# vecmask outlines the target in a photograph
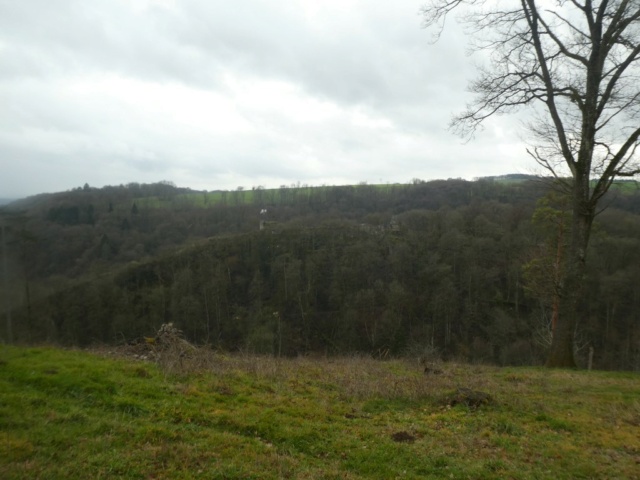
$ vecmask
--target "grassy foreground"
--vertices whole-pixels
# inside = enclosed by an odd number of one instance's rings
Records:
[[[440,478],[501,479],[640,478],[640,376],[626,373],[555,371],[529,368],[505,369],[445,364],[440,375],[424,375],[419,365],[401,361],[376,361],[364,358],[280,360],[246,356],[228,357],[209,355],[205,371],[170,374],[151,363],[54,348],[23,348],[2,346],[0,350],[0,478],[78,478],[210,478],[275,479]],[[458,386],[488,392],[495,402],[473,409],[463,405],[450,406],[448,401]]]

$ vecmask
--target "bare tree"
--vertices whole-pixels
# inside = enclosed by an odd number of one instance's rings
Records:
[[[448,16],[455,11],[472,36],[474,49],[487,51],[491,59],[490,67],[480,69],[478,78],[470,85],[475,97],[464,112],[452,120],[451,126],[462,135],[471,137],[488,117],[530,107],[532,114],[527,127],[531,135],[531,146],[527,151],[538,164],[551,172],[571,200],[570,234],[566,270],[560,289],[560,312],[547,362],[548,367],[574,367],[573,338],[581,307],[580,294],[584,281],[586,253],[592,226],[599,202],[617,177],[630,177],[640,174],[636,154],[640,131],[640,0],[545,0],[431,0],[422,10],[425,25],[440,33]]]

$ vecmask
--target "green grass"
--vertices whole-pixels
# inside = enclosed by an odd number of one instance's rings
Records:
[[[630,194],[637,193],[640,188],[640,185],[637,180],[616,180],[611,186],[611,190],[619,192],[626,194]]]
[[[593,372],[555,371],[527,368],[510,369],[446,364],[443,375],[424,376],[417,364],[401,361],[380,362],[365,358],[277,360],[263,357],[206,355],[207,362],[191,363],[170,373],[153,364],[85,352],[46,348],[24,348],[0,346],[0,478],[79,478],[207,478],[278,479],[436,478],[513,479],[638,478],[640,470],[640,379],[636,374]],[[459,386],[486,391],[494,397],[494,404],[473,410],[463,406],[448,407],[446,399]]]
[[[389,195],[400,189],[413,189],[413,184],[367,184],[362,185],[340,186],[307,186],[266,189],[256,189],[187,193],[164,198],[156,197],[149,197],[137,198],[135,202],[139,208],[148,209],[189,207],[187,208],[211,208],[217,206],[229,206],[252,205],[260,206],[271,205],[292,205],[308,203],[313,197],[319,202],[335,188],[351,189],[353,194],[357,196],[358,192],[362,192],[366,195],[370,195],[370,188],[383,195]],[[620,180],[612,183],[611,190],[624,194],[630,194],[637,193],[639,186],[638,182]],[[498,178],[494,182],[506,185],[510,185],[523,182],[523,179]],[[128,204],[124,210],[124,212],[131,208]]]

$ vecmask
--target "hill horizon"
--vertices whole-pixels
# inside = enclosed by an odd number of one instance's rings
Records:
[[[477,177],[470,179],[464,179],[458,177],[430,179],[426,180],[415,178],[406,182],[387,182],[385,183],[361,182],[349,184],[329,185],[324,184],[320,185],[316,185],[298,182],[288,185],[281,185],[277,187],[265,187],[261,185],[249,187],[239,186],[233,189],[226,189],[222,188],[209,190],[195,189],[189,187],[179,186],[174,182],[170,180],[161,180],[149,183],[134,181],[117,184],[106,184],[99,187],[95,187],[86,183],[82,186],[74,187],[66,190],[50,191],[46,191],[16,196],[0,198],[0,206],[4,206],[9,204],[42,196],[62,194],[82,190],[88,187],[89,188],[98,190],[129,186],[130,185],[151,185],[164,184],[173,186],[180,190],[186,190],[196,193],[210,192],[233,191],[240,189],[245,190],[253,190],[257,189],[268,190],[277,190],[281,188],[320,188],[329,186],[334,187],[346,187],[362,185],[408,185],[417,182],[427,183],[432,182],[450,180],[460,180],[473,182],[479,180],[530,180],[543,177],[531,174],[511,173],[500,175],[492,175]]]

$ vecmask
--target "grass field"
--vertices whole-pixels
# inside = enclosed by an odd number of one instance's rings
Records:
[[[370,195],[372,190],[381,195],[389,195],[400,190],[414,188],[413,184],[399,184],[366,184],[336,187],[332,186],[292,186],[284,188],[264,189],[256,189],[186,193],[167,198],[151,197],[137,198],[136,202],[139,208],[178,208],[182,207],[197,208],[211,208],[217,206],[238,206],[243,205],[274,206],[303,204],[309,202],[312,198],[319,203],[335,189],[350,189],[353,195]],[[638,192],[640,185],[637,181],[629,180],[618,180],[612,184],[611,191],[620,194],[632,194]],[[511,185],[521,183],[526,180],[519,178],[497,177],[493,181],[505,185]]]
[[[145,362],[102,353],[45,348],[1,347],[0,352],[0,479],[49,479],[128,478],[291,479],[426,478],[512,479],[640,478],[640,376],[628,373],[563,371],[442,364],[442,374],[425,375],[418,364],[402,360],[380,361],[357,357],[338,359],[278,359],[249,356],[226,356],[200,351],[190,363]],[[488,393],[493,400],[476,408],[462,404],[450,405],[459,386]]]

